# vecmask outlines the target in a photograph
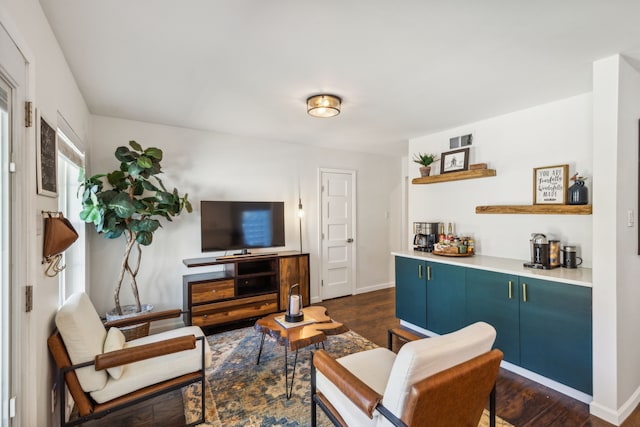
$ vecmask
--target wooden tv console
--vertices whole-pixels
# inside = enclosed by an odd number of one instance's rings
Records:
[[[186,325],[196,325],[202,327],[218,326],[255,318],[287,309],[287,299],[290,286],[298,282],[304,306],[310,305],[309,254],[291,251],[272,254],[214,258],[196,258],[182,260],[187,267],[218,266],[213,272],[183,275],[183,308],[186,313],[183,320]]]

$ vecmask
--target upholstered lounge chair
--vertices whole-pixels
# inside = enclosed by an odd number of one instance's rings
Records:
[[[58,311],[55,318],[57,329],[48,339],[48,345],[59,371],[57,381],[60,404],[61,426],[74,425],[104,416],[114,411],[199,381],[204,391],[205,369],[211,362],[211,350],[200,328],[196,326],[175,329],[126,342],[123,333],[112,325],[120,327],[143,321],[160,320],[180,316],[180,309],[148,314],[133,320],[126,319],[104,324],[86,294],[78,293],[71,296]],[[65,419],[65,401],[64,385],[65,381],[77,407],[80,416],[67,423]],[[205,411],[203,391],[201,419],[189,425],[203,423]]]
[[[495,426],[495,384],[503,352],[491,349],[496,335],[495,328],[485,323],[479,322],[449,334],[410,342],[402,347],[397,355],[384,347],[353,354],[336,360],[323,350],[318,351],[313,355],[312,368],[312,380],[311,426],[316,426],[316,411],[318,406],[325,412],[336,426],[364,426],[477,427],[489,397],[491,426]]]

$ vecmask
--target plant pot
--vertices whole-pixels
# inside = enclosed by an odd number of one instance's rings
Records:
[[[137,310],[137,306],[132,304],[132,305],[121,306],[123,314],[118,314],[115,308],[105,314],[108,322],[111,321],[130,318],[153,311],[153,305],[147,304],[142,304],[140,313]],[[149,334],[149,322],[138,324],[119,328],[124,335],[127,341],[146,336]]]
[[[430,175],[431,166],[423,166],[419,168],[421,176],[422,177],[426,177]]]

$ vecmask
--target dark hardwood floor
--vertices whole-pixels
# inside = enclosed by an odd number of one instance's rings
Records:
[[[497,414],[517,427],[548,426],[575,427],[608,427],[613,426],[589,414],[589,406],[506,370],[501,369],[497,385]],[[395,316],[395,290],[390,288],[374,292],[324,301],[318,304],[326,307],[332,318],[344,323],[352,330],[381,346],[387,346],[387,329],[400,325]],[[175,392],[160,397],[96,421],[84,424],[88,427],[110,426],[150,427],[155,426],[184,426],[183,406],[180,392]],[[636,408],[632,415],[621,425],[624,427],[640,426],[640,408]]]

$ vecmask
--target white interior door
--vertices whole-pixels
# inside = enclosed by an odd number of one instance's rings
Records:
[[[15,373],[20,372],[21,365],[20,356],[22,345],[19,340],[12,338],[22,336],[16,332],[20,326],[16,320],[21,314],[18,309],[15,283],[16,273],[21,267],[10,267],[20,260],[15,256],[18,239],[15,238],[22,211],[18,206],[17,198],[16,183],[12,178],[15,167],[14,158],[16,151],[23,153],[25,92],[26,82],[26,64],[24,58],[5,29],[0,24],[0,244],[1,248],[0,271],[1,286],[0,297],[0,393],[1,400],[0,417],[0,426],[5,427],[12,425],[25,425],[19,411],[14,414],[15,400],[11,400],[19,391],[19,384],[25,380]]]
[[[321,278],[321,288],[320,292],[322,300],[355,294],[355,255],[356,251],[355,238],[355,171],[320,170],[321,217],[321,234],[320,238],[322,259]]]

